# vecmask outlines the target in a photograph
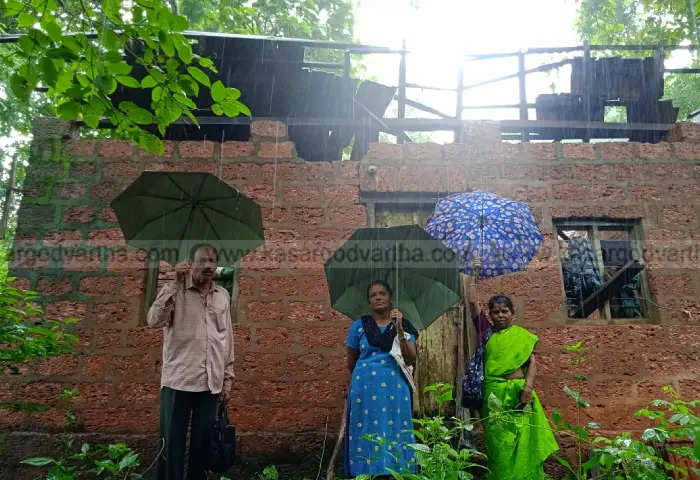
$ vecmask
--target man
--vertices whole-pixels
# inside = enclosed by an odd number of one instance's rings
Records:
[[[203,244],[193,247],[189,262],[176,265],[176,280],[164,286],[149,310],[147,321],[151,328],[164,328],[163,360],[160,401],[160,436],[164,444],[158,467],[158,480],[183,480],[186,439],[191,417],[188,480],[207,480],[203,463],[205,443],[209,427],[215,418],[218,401],[227,402],[233,382],[233,339],[230,308],[230,297],[227,291],[213,281],[217,266],[217,252],[214,246]]]

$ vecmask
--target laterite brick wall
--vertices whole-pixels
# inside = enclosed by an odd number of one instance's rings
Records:
[[[541,335],[538,389],[547,409],[571,405],[561,390],[571,376],[562,348],[583,338],[591,347],[586,394],[591,401],[590,415],[606,430],[639,430],[643,426],[631,413],[661,394],[661,385],[672,384],[687,397],[700,398],[700,274],[697,247],[700,236],[700,126],[678,125],[669,143],[541,144],[503,144],[483,135],[470,136],[464,145],[412,144],[401,146],[376,143],[361,162],[305,162],[297,157],[282,123],[254,121],[249,142],[168,142],[165,157],[155,158],[127,142],[47,138],[39,125],[21,207],[12,269],[19,285],[37,290],[49,318],[79,317],[80,347],[75,354],[44,360],[18,376],[2,377],[0,400],[42,401],[51,407],[43,413],[3,415],[0,419],[4,447],[0,470],[21,476],[15,460],[49,447],[63,428],[63,411],[55,396],[65,388],[79,387],[81,394],[75,408],[80,430],[86,435],[125,439],[151,453],[156,445],[161,332],[143,327],[146,262],[143,254],[126,247],[109,202],[144,170],[212,172],[260,203],[263,209],[266,247],[242,259],[240,274],[240,293],[235,313],[236,381],[229,411],[240,432],[241,456],[308,451],[322,441],[327,422],[332,436],[341,416],[345,378],[344,341],[348,320],[330,308],[322,261],[356,228],[368,225],[367,209],[360,201],[361,192],[452,192],[482,188],[529,203],[545,236],[545,243],[526,272],[481,282],[480,299],[498,291],[514,296],[519,322]],[[563,309],[562,283],[552,217],[587,216],[642,219],[647,247],[670,248],[696,246],[695,257],[672,261],[652,259],[646,269],[655,310],[649,324],[604,325],[599,321],[567,321]]]

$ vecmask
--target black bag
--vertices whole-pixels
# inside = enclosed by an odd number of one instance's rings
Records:
[[[482,342],[480,343],[468,365],[466,373],[463,378],[462,393],[462,407],[472,409],[481,409],[483,405],[484,395],[484,351],[486,344],[492,333],[490,328],[485,335]]]
[[[217,413],[215,418],[210,427],[208,434],[205,464],[207,469],[217,473],[224,473],[232,466],[236,458],[235,429],[229,421],[226,407],[222,401],[217,407]]]

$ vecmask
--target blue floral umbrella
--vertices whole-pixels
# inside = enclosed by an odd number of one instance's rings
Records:
[[[464,273],[481,277],[493,277],[525,269],[543,241],[543,237],[539,231],[529,208],[526,204],[496,195],[487,191],[478,190],[467,193],[454,194],[438,201],[433,214],[427,221],[425,230],[457,253],[460,260],[460,268]]]

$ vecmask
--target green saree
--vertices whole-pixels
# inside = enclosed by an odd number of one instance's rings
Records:
[[[522,412],[511,412],[518,406],[520,394],[525,384],[525,379],[509,379],[503,378],[519,369],[529,358],[539,338],[522,327],[514,325],[506,329],[493,333],[486,346],[484,360],[484,369],[485,383],[482,417],[486,419],[484,424],[489,473],[488,478],[492,480],[539,480],[544,478],[543,461],[559,447],[552,433],[550,425],[537,396],[533,390],[531,404],[524,407]],[[488,419],[490,414],[496,414],[489,403],[489,397],[493,394],[500,402],[500,408],[507,411]]]

